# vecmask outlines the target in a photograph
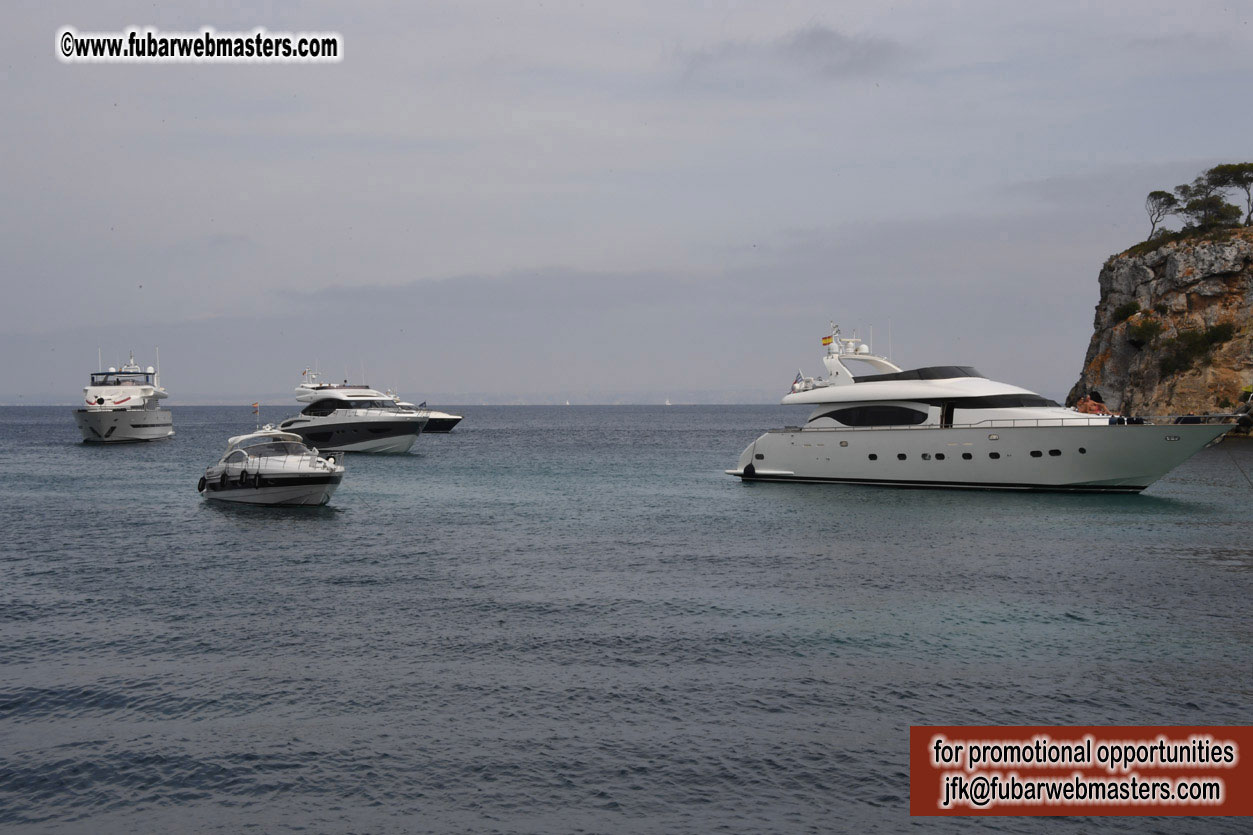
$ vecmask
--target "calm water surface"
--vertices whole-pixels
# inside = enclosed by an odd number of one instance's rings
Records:
[[[908,815],[909,724],[1248,724],[1253,722],[1253,486],[1253,444],[1230,442],[1202,453],[1140,497],[996,494],[811,485],[743,485],[722,473],[761,430],[798,419],[782,407],[469,407],[454,434],[423,436],[408,456],[350,456],[345,481],[327,509],[224,508],[200,499],[194,483],[232,435],[252,426],[248,408],[176,408],[174,440],[106,449],[80,445],[69,408],[0,408],[0,830],[12,832],[534,832],[1123,831],[1246,831],[1233,819],[911,819]]]

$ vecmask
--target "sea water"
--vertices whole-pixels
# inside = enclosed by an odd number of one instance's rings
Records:
[[[1140,496],[1021,494],[813,485],[744,484],[722,473],[763,429],[797,421],[781,407],[468,407],[452,435],[423,435],[409,455],[349,455],[347,476],[327,508],[244,508],[203,501],[194,484],[231,436],[253,428],[249,408],[175,408],[175,439],[107,448],[80,444],[69,408],[0,408],[0,829],[9,832],[627,832],[1038,831],[1240,831],[1239,819],[1019,818],[911,819],[908,815],[908,729],[911,724],[1248,724],[1252,718],[1253,444],[1233,440],[1201,453]]]

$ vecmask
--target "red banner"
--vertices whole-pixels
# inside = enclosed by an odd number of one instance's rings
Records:
[[[951,815],[1253,815],[1253,726],[911,726],[910,731],[910,814],[928,816]]]

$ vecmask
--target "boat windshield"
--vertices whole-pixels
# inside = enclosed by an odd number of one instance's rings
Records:
[[[119,386],[152,385],[153,375],[141,372],[99,372],[90,374],[92,386]]]
[[[311,451],[301,443],[282,441],[269,441],[261,440],[241,447],[251,457],[268,457],[290,455],[304,455]]]
[[[973,367],[965,366],[935,366],[890,373],[855,376],[854,383],[886,381],[925,380],[936,380],[974,377],[983,379],[983,374]]]

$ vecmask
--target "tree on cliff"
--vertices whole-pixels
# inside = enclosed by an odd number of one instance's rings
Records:
[[[1206,172],[1206,179],[1221,189],[1238,189],[1244,192],[1246,199],[1246,214],[1244,222],[1245,226],[1253,226],[1253,163],[1246,163],[1218,165]]]
[[[1174,212],[1186,219],[1185,229],[1208,230],[1220,227],[1239,225],[1241,209],[1225,200],[1222,193],[1224,187],[1207,173],[1197,177],[1191,184],[1178,185],[1174,190],[1181,205]]]
[[[1146,198],[1145,207],[1151,222],[1151,228],[1149,238],[1153,237],[1157,230],[1157,226],[1167,217],[1176,211],[1179,203],[1175,196],[1165,191],[1157,190],[1150,193]]]

